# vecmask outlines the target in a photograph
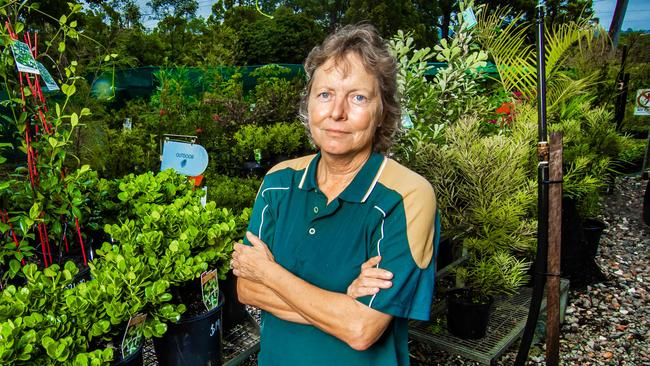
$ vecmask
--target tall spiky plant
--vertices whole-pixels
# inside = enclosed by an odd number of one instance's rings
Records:
[[[529,99],[534,99],[537,85],[535,48],[527,40],[532,23],[528,21],[522,21],[522,14],[513,14],[509,7],[498,8],[493,12],[488,12],[486,7],[482,7],[478,13],[476,34],[479,42],[488,52],[495,63],[499,74],[499,80],[506,91],[520,92]],[[574,50],[581,52],[588,49],[596,42],[601,42],[606,33],[600,32],[586,18],[566,23],[554,24],[545,28],[545,40],[547,91],[547,101],[548,109],[551,113],[564,102],[578,95],[584,94],[596,83],[596,73],[579,78],[573,78],[566,71],[567,60]]]

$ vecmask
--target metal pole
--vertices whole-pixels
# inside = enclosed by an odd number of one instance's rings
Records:
[[[537,75],[538,79],[537,90],[538,130],[538,156],[539,160],[538,167],[538,241],[535,265],[533,292],[527,320],[517,356],[514,365],[523,366],[527,358],[534,334],[544,291],[548,240],[548,184],[544,183],[548,181],[548,148],[546,122],[546,80],[544,42],[544,6],[541,2],[537,7]]]
[[[562,133],[551,133],[550,144],[549,173],[550,177],[548,213],[549,221],[548,256],[547,308],[546,333],[546,366],[559,366],[559,341],[560,319],[560,275],[562,212],[562,181],[563,175],[562,171],[563,159]]]

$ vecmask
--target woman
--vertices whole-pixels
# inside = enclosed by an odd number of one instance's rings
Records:
[[[384,156],[400,120],[396,81],[396,62],[373,27],[362,25],[345,27],[328,37],[321,46],[313,49],[304,64],[309,80],[301,105],[301,116],[319,153],[279,164],[267,173],[255,203],[244,244],[236,244],[232,262],[233,272],[238,278],[239,301],[262,308],[261,349],[258,359],[260,365],[408,365],[408,318],[428,320],[433,288],[434,274],[433,253],[435,198],[431,185],[422,177]]]

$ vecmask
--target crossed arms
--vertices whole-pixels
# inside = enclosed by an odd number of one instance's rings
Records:
[[[388,271],[374,267],[381,261],[381,257],[373,257],[362,265],[359,276],[350,285],[345,294],[325,290],[311,284],[294,275],[275,262],[273,255],[262,240],[248,232],[247,237],[253,246],[236,244],[232,262],[233,273],[237,276],[237,291],[240,302],[261,308],[284,320],[304,324],[310,324],[343,341],[356,350],[366,350],[379,339],[392,320],[392,316],[373,309],[355,299],[359,297],[374,294],[393,285],[390,281],[392,274]]]

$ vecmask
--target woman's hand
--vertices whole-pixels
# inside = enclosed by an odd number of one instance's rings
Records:
[[[355,298],[377,294],[382,289],[390,288],[392,284],[391,280],[394,275],[389,271],[375,267],[381,260],[381,256],[375,256],[362,264],[360,274],[349,286],[347,290],[347,295]]]
[[[269,264],[275,263],[274,257],[265,243],[251,232],[247,232],[247,239],[251,242],[252,246],[245,245],[240,243],[235,244],[231,262],[231,266],[233,270],[233,274],[238,277],[244,278],[254,282],[263,283],[262,281],[265,277],[265,272]]]

